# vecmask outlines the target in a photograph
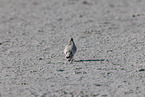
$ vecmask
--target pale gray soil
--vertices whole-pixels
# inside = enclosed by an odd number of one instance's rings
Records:
[[[93,97],[145,97],[145,0],[0,0],[0,97]],[[74,58],[74,62],[70,63],[66,61],[63,51],[65,46],[72,36],[73,37],[78,50]]]

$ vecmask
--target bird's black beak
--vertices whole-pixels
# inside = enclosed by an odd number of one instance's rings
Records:
[[[67,59],[71,57],[69,56],[66,57]]]

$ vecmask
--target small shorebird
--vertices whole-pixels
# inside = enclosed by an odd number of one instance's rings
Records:
[[[77,49],[73,40],[73,38],[71,38],[71,39],[67,45],[64,50],[64,52],[66,55],[67,60],[69,61],[73,61],[73,57],[77,50]]]

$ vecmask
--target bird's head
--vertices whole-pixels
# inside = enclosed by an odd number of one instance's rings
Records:
[[[71,51],[67,52],[66,53],[66,57],[69,62],[72,58],[73,56],[73,55]]]

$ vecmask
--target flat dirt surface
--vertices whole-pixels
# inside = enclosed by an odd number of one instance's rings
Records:
[[[0,97],[145,97],[145,0],[0,0]],[[74,57],[74,62],[67,62],[63,50],[71,37],[73,38],[77,47],[77,52]]]

